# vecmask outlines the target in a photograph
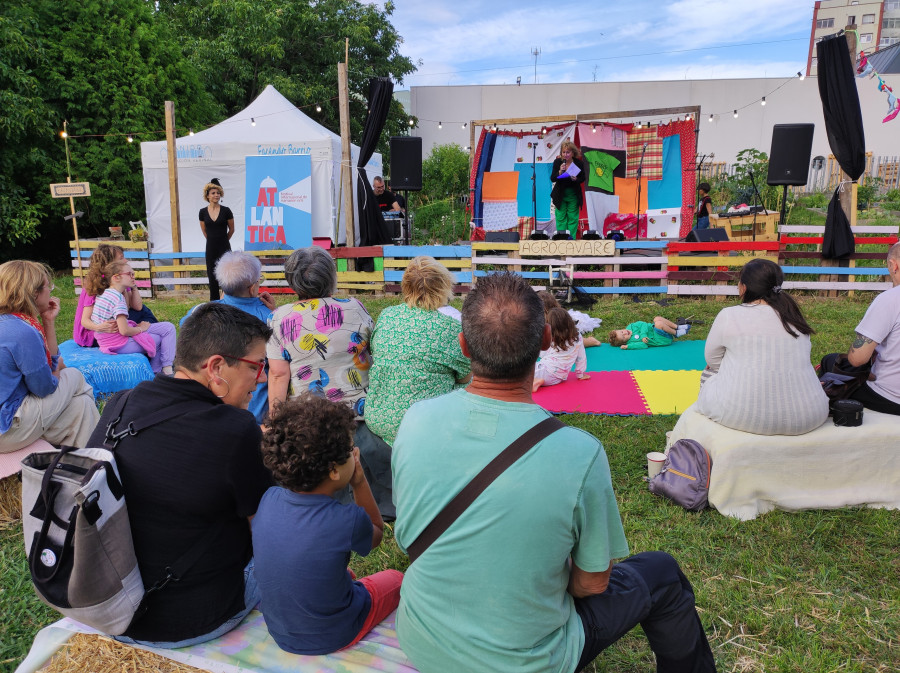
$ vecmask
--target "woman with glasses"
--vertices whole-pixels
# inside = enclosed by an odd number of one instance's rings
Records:
[[[220,302],[244,311],[267,323],[275,307],[275,299],[268,293],[260,289],[265,280],[261,272],[261,264],[259,259],[248,253],[240,251],[231,251],[224,254],[216,263],[215,272],[216,279],[224,294]],[[260,382],[248,408],[260,424],[264,422],[268,412],[268,386],[265,380]],[[194,307],[180,322],[181,327],[198,307]]]
[[[153,372],[172,376],[176,331],[173,324],[166,322],[149,323],[145,321],[138,324],[128,319],[128,308],[125,294],[129,288],[134,291],[135,274],[127,260],[117,260],[104,267],[103,275],[98,285],[98,290],[103,290],[102,294],[95,299],[91,319],[95,324],[102,324],[112,320],[116,325],[116,332],[99,331],[94,334],[102,353],[113,354],[143,353],[147,355]]]
[[[260,599],[253,572],[250,521],[272,480],[261,459],[261,429],[247,409],[259,382],[265,382],[265,349],[271,331],[267,325],[243,310],[217,302],[201,304],[184,324],[176,344],[175,377],[158,376],[133,388],[124,402],[113,396],[91,438],[91,446],[103,446],[108,424],[118,418],[115,428],[126,428],[130,422],[174,408],[179,413],[133,436],[125,436],[116,448],[116,458],[126,496],[131,530],[141,575],[148,586],[164,579],[168,567],[192,550],[198,558],[177,580],[146,598],[146,612],[135,620],[118,640],[164,648],[183,647],[213,639],[235,628]]]
[[[270,370],[269,385],[269,402],[272,407],[307,390],[332,400],[346,402],[360,418],[363,414],[370,365],[369,342],[374,323],[364,306],[354,297],[333,297],[337,281],[336,268],[330,254],[321,248],[314,246],[296,250],[285,263],[285,278],[299,300],[274,310],[270,325],[274,332],[267,349]]]
[[[11,261],[0,265],[0,453],[16,451],[42,438],[51,443],[84,447],[99,417],[94,401],[93,391],[78,370],[66,368],[59,355],[55,326],[60,307],[59,300],[50,294],[54,288],[49,270],[41,264],[29,261]]]

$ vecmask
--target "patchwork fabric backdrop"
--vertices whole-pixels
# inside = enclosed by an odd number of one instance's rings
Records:
[[[472,239],[482,239],[484,231],[517,230],[523,237],[535,229],[555,231],[555,217],[550,198],[550,172],[564,139],[571,139],[582,151],[588,176],[579,227],[581,235],[588,229],[603,231],[605,218],[611,214],[632,214],[639,210],[648,217],[648,236],[670,238],[684,237],[692,227],[696,181],[694,120],[647,127],[630,124],[592,123],[564,124],[548,127],[542,135],[531,131],[491,131],[483,129],[476,148],[470,186],[474,193],[472,215],[476,228]],[[490,187],[489,175],[514,172],[518,174],[514,197],[507,190],[501,199]],[[644,156],[639,201],[636,169]]]
[[[705,364],[704,352],[705,340],[677,341],[670,346],[633,351],[626,351],[605,344],[587,349],[587,370],[591,379],[579,380],[571,372],[567,381],[556,386],[542,387],[534,395],[534,401],[553,413],[580,413],[615,415],[679,414],[696,401],[699,392],[700,376]]]

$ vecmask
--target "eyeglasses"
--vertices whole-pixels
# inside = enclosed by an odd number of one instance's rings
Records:
[[[135,277],[135,273],[134,271],[130,271],[128,272],[122,272],[118,274],[115,274],[120,276],[125,275],[129,276],[133,278]]]
[[[52,282],[49,284],[49,291],[51,292],[55,290],[55,286]],[[45,285],[42,285],[41,290],[42,290],[47,287],[46,283]]]
[[[220,353],[221,357],[232,359],[252,365],[257,368],[256,377],[257,383],[264,370],[267,362],[266,360],[256,361],[229,355]]]

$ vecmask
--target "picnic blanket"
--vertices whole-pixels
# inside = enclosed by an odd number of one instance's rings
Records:
[[[400,648],[396,637],[395,612],[379,624],[355,646],[329,655],[313,656],[295,655],[281,650],[268,633],[263,615],[254,609],[237,628],[221,637],[199,645],[173,650],[139,647],[186,665],[216,673],[245,673],[252,671],[264,673],[417,673]],[[98,633],[70,619],[63,619],[39,631],[28,654],[15,673],[33,673],[39,670],[65,643],[75,633]]]
[[[696,439],[709,453],[713,462],[710,480],[709,503],[722,514],[742,520],[749,520],[774,509],[793,511],[864,505],[877,508],[900,509],[900,464],[896,459],[897,438],[900,433],[900,417],[864,410],[863,425],[856,427],[836,427],[830,418],[820,427],[806,434],[794,436],[775,435],[763,436],[727,428],[698,413],[691,407],[682,414],[671,433],[669,443],[685,438]]]

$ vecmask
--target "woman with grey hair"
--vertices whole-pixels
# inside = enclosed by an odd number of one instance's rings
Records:
[[[274,406],[307,390],[335,401],[345,401],[359,417],[363,415],[370,365],[369,342],[374,323],[364,306],[353,297],[333,297],[338,282],[335,264],[328,252],[316,246],[296,250],[285,263],[285,277],[299,301],[279,307],[268,322],[274,331],[266,349],[270,368],[268,389],[270,405]]]
[[[224,294],[219,303],[230,305],[256,317],[263,322],[268,322],[275,307],[275,301],[269,293],[261,290],[261,285],[265,280],[261,272],[261,264],[258,258],[248,253],[240,251],[230,251],[223,254],[215,264],[215,277]],[[253,413],[258,423],[263,423],[268,413],[268,384],[264,381],[259,383],[248,407],[249,412]],[[183,326],[185,322],[201,304],[193,308],[180,322],[179,326]]]

